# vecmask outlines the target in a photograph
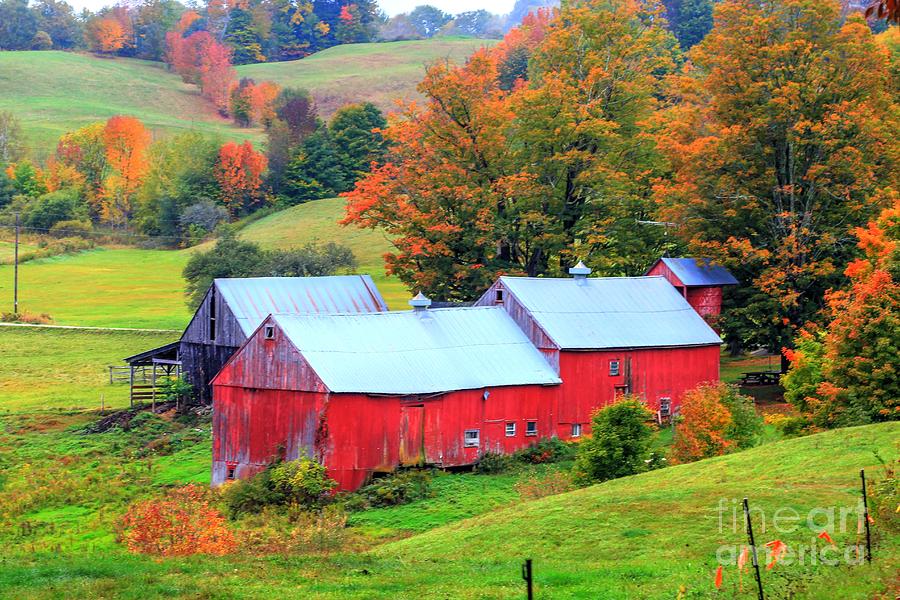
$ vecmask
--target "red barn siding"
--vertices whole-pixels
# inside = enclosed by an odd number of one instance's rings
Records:
[[[647,276],[663,276],[682,294],[698,314],[707,319],[718,316],[721,312],[723,293],[721,286],[708,286],[686,287],[670,268],[660,260],[648,271]]]
[[[719,380],[719,348],[715,346],[704,347],[590,351],[562,351],[560,359],[562,384],[559,405],[558,436],[567,438],[571,432],[571,424],[578,423],[583,425],[585,434],[590,432],[590,416],[593,411],[614,401],[617,386],[627,386],[626,375],[630,365],[631,393],[644,397],[651,410],[658,410],[660,397],[671,397],[673,408],[680,404],[682,394],[702,382]],[[611,360],[620,360],[620,375],[609,376],[609,364]]]

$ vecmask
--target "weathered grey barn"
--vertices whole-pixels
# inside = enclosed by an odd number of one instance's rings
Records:
[[[318,277],[280,277],[216,279],[210,287],[178,343],[178,357],[183,377],[196,388],[199,402],[207,403],[212,402],[210,382],[228,360],[269,314],[356,314],[388,311],[387,305],[369,275]],[[135,359],[152,360],[153,350],[125,360],[131,364]],[[171,344],[156,350],[171,353]]]

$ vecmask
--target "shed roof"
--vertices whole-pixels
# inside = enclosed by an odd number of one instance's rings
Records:
[[[674,258],[664,257],[660,259],[678,278],[686,286],[712,286],[735,285],[740,282],[723,266],[713,264],[710,259],[684,258]]]
[[[501,277],[500,281],[506,290],[518,300],[556,344],[562,349],[595,349],[690,346],[720,344],[721,340],[715,332],[664,277],[624,277],[575,279],[571,278],[547,278]]]
[[[239,323],[245,335],[249,336],[269,314],[278,313],[300,314],[319,313],[337,314],[344,313],[368,313],[388,311],[387,305],[369,275],[350,275],[346,276],[300,277],[224,278],[215,280],[215,286]]]
[[[339,392],[406,395],[433,393],[498,386],[538,384],[545,385],[562,383],[559,377],[504,310],[499,307],[472,307],[350,315],[273,315],[273,319],[330,391]]]

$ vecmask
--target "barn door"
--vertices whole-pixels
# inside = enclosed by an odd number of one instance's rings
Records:
[[[425,418],[425,410],[424,405],[401,405],[400,441],[400,461],[403,466],[419,466],[425,463],[425,438],[424,434]]]

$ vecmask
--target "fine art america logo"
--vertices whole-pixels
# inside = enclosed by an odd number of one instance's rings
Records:
[[[842,564],[852,565],[859,564],[865,560],[865,521],[868,516],[861,500],[854,506],[817,507],[803,513],[788,505],[769,512],[757,507],[749,507],[746,512],[741,500],[721,498],[717,507],[718,533],[744,543],[724,544],[717,549],[716,556],[719,567],[716,578],[717,588],[721,581],[722,566],[737,566],[742,572],[752,560],[752,550],[747,539],[747,514],[751,522],[760,566],[771,570],[776,564],[810,566],[820,565],[836,566]],[[785,543],[782,539],[791,539],[791,544]],[[808,539],[802,533],[810,532]]]

